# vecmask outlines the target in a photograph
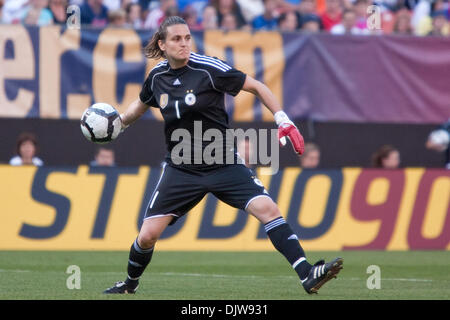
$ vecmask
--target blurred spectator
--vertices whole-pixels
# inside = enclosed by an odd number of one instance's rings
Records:
[[[415,30],[415,34],[424,36],[429,34],[439,28],[433,26],[434,24],[435,17],[445,13],[446,18],[449,19],[449,15],[448,12],[449,8],[447,0],[436,0],[431,3],[432,4],[420,2],[416,7],[419,12],[415,12],[413,20]],[[443,35],[448,35],[448,26],[444,26],[442,30]],[[442,18],[438,18],[437,24],[444,22]]]
[[[112,11],[119,10],[121,7],[121,2],[123,2],[123,0],[103,0],[103,5],[109,10],[107,11]]]
[[[429,16],[431,11],[431,1],[427,0],[420,0],[418,4],[415,6],[412,17],[412,24],[416,34],[420,23],[424,20],[424,18]]]
[[[315,0],[316,10],[318,15],[321,16],[326,10],[326,0]]]
[[[329,31],[330,31],[332,27],[340,23],[342,18],[342,9],[341,5],[340,0],[326,0],[326,8],[325,12],[321,15],[321,20],[324,30]]]
[[[131,4],[138,4],[138,1],[136,0],[121,0],[120,3],[120,7],[118,7],[126,11],[126,8]]]
[[[264,5],[265,9],[263,14],[257,17],[252,21],[252,25],[253,29],[258,30],[272,30],[277,29],[278,23],[277,18],[279,17],[278,6],[278,0],[264,0]]]
[[[202,21],[201,26],[203,30],[211,30],[218,29],[218,20],[217,11],[215,7],[211,6],[206,6],[203,11],[202,16]]]
[[[198,19],[195,23],[200,23],[203,10],[209,4],[209,0],[177,0],[179,13],[180,12],[184,14],[189,7],[189,10],[195,10],[196,16]]]
[[[439,152],[445,152],[445,167],[450,170],[450,117],[447,122],[437,129],[432,131],[429,135],[426,144],[426,148]]]
[[[279,26],[279,30],[283,32],[292,32],[297,30],[298,26],[298,19],[297,14],[293,11],[282,13],[278,21]]]
[[[144,26],[143,22],[141,18],[141,14],[142,10],[140,5],[137,3],[130,3],[125,7],[127,17],[126,19],[128,24],[132,27],[136,29],[140,29]]]
[[[419,2],[421,0],[398,0],[397,7],[400,8],[405,8],[409,11],[411,12],[416,6]]]
[[[262,15],[264,12],[264,5],[263,0],[236,0],[246,21],[249,22],[253,21],[256,17]]]
[[[184,12],[185,11],[187,7],[191,7],[192,9],[196,10],[198,16],[203,10],[205,6],[206,7],[207,6],[209,1],[207,0],[177,0],[178,8],[180,12]]]
[[[28,5],[23,11],[21,20],[23,24],[30,25],[44,26],[53,24],[53,16],[50,10],[47,8],[50,0],[30,0]]]
[[[397,11],[400,6],[403,6],[404,0],[376,0],[375,3],[377,5],[383,8],[382,10],[386,10],[393,11],[393,12]],[[414,1],[416,0],[411,0]]]
[[[304,152],[300,157],[300,164],[302,168],[316,168],[319,166],[320,162],[321,155],[319,146],[315,143],[309,142],[310,143],[305,143],[305,148]]]
[[[355,35],[362,34],[367,34],[368,30],[366,29],[362,30],[356,26],[356,16],[355,12],[351,9],[346,9],[343,13],[341,23],[333,26],[330,31],[333,34],[338,35],[351,34]]]
[[[164,18],[163,20],[171,16],[178,16],[179,14],[178,7],[176,6],[170,6],[165,12]]]
[[[36,136],[31,133],[25,132],[20,134],[17,140],[16,145],[16,151],[15,149],[16,156],[11,158],[9,164],[15,166],[25,165],[29,165],[42,166],[44,162],[36,156],[38,152],[38,142]]]
[[[121,0],[103,0],[103,4],[107,9],[109,11],[113,11],[117,10],[121,8]]]
[[[428,34],[428,35],[437,36],[444,36],[448,35],[448,26],[447,15],[446,11],[442,10],[441,11],[437,11],[432,14],[432,29]]]
[[[53,23],[58,24],[65,24],[67,20],[67,14],[68,0],[49,0],[49,4],[48,8],[51,12],[53,17]]]
[[[230,13],[223,15],[222,21],[220,27],[222,30],[227,31],[237,30],[238,28],[237,19],[235,15],[231,13]]]
[[[111,27],[122,28],[127,26],[127,17],[126,12],[122,9],[116,9],[118,10],[114,10],[108,11],[108,20],[109,24]]]
[[[302,16],[301,21],[302,22],[301,31],[307,33],[315,33],[320,32],[321,28],[321,21],[320,17],[314,14],[310,14]]]
[[[97,149],[95,155],[95,160],[94,160],[90,162],[90,166],[107,166],[111,167],[115,166],[115,154],[113,149],[109,147],[102,146]]]
[[[163,20],[168,16],[175,14],[177,14],[178,10],[177,3],[175,0],[160,0],[160,4],[158,8],[151,10],[146,19],[144,25],[145,29],[152,29],[154,30],[158,29]]]
[[[147,17],[150,10],[150,5],[151,7],[152,0],[137,0],[138,4],[140,5],[142,14],[141,17],[141,18],[144,22],[146,18]]]
[[[2,22],[6,24],[11,24],[20,23],[23,15],[23,11],[24,11],[28,4],[29,0],[2,0],[4,1],[2,11]]]
[[[237,25],[238,29],[239,29],[246,25],[247,23],[245,19],[242,14],[242,13],[238,4],[235,0],[211,0],[211,2],[216,9],[217,10],[218,22],[218,26],[222,25],[222,21],[223,17],[227,14],[232,14],[236,17]]]
[[[406,9],[403,9],[398,11],[395,17],[395,21],[393,31],[393,33],[398,34],[407,35],[411,35],[413,34],[413,30],[411,22],[411,16],[410,12]]]
[[[302,1],[303,0],[278,0],[283,10],[283,12],[295,11],[299,8]]]
[[[304,17],[312,15],[317,15],[316,0],[302,0],[296,12],[298,13],[298,19],[299,29],[301,29],[303,25],[303,23]]]
[[[302,0],[298,7],[297,12],[301,14],[299,15],[312,14],[317,14],[316,0]]]
[[[353,9],[356,16],[355,28],[356,27],[360,29],[363,30],[367,29],[367,10],[369,5],[373,5],[371,0],[356,0],[354,3]]]
[[[197,11],[195,8],[190,5],[186,6],[181,16],[186,22],[190,30],[195,31],[201,30],[202,26],[199,22]]]
[[[378,149],[372,156],[372,166],[376,168],[394,169],[399,168],[400,164],[400,153],[396,148],[391,145],[384,145]]]
[[[3,22],[3,12],[4,0],[0,0],[0,24],[4,23]]]
[[[80,14],[81,24],[88,24],[95,27],[103,27],[107,25],[108,21],[108,11],[107,7],[103,5],[103,0],[85,0],[84,4],[80,8]]]

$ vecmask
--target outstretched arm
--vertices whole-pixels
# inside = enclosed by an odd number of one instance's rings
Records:
[[[280,104],[274,95],[267,86],[263,83],[247,75],[242,90],[249,92],[253,94],[274,114],[283,110]]]
[[[304,140],[298,129],[282,109],[280,104],[274,95],[266,85],[259,81],[247,75],[242,90],[252,93],[274,114],[274,118],[279,128],[278,131],[278,137],[283,147],[286,143],[286,137],[288,137],[291,142],[296,153],[301,155],[304,151]]]
[[[139,98],[137,99],[131,103],[124,113],[120,115],[122,122],[122,128],[125,128],[140,118],[145,112],[150,107],[143,103],[142,103],[140,99]]]

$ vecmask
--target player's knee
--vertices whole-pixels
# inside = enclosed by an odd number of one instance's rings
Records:
[[[278,208],[278,207],[272,200],[263,198],[264,199],[256,199],[249,207],[251,215],[252,214],[257,218],[263,223],[266,223],[279,217],[281,214]]]
[[[139,235],[138,239],[138,243],[141,248],[146,249],[150,248],[154,246],[158,239],[158,236],[155,234],[150,232],[142,233],[142,231]]]
[[[266,211],[267,209],[267,213],[266,218],[270,221],[274,219],[279,217],[281,215],[277,205],[273,202],[267,204]]]

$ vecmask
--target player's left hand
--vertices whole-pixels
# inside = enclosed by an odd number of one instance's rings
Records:
[[[300,155],[304,153],[304,138],[300,133],[298,129],[283,111],[275,113],[275,119],[279,127],[278,130],[278,138],[282,146],[285,146],[287,142],[286,137],[291,141],[293,147],[295,152]]]

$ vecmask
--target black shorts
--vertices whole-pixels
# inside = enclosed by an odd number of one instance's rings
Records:
[[[170,224],[175,223],[177,219],[185,214],[201,201],[206,194],[210,192],[220,200],[228,204],[233,207],[246,210],[248,205],[254,198],[263,196],[270,197],[262,184],[256,177],[250,169],[241,164],[226,165],[210,171],[206,174],[197,173],[188,171],[165,164],[162,173],[148,204],[144,220],[155,217],[170,215],[174,217]]]

